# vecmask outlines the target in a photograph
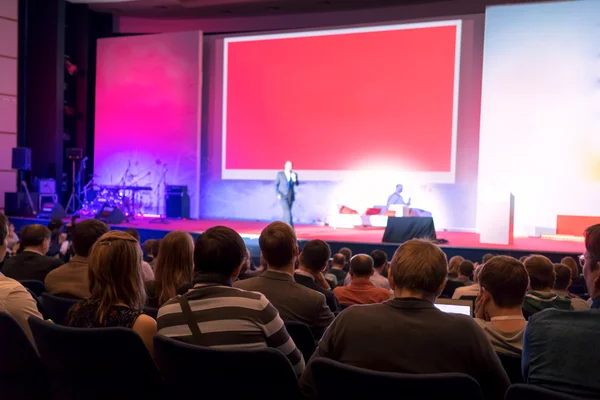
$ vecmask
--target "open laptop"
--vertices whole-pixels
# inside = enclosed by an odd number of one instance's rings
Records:
[[[435,303],[436,308],[437,308],[444,312],[451,313],[461,314],[471,316],[473,316],[473,302],[470,300],[458,300],[442,298],[438,298]]]

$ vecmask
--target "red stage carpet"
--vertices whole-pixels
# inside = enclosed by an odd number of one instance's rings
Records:
[[[550,252],[583,254],[584,246],[581,238],[570,238],[570,240],[558,240],[535,237],[516,237],[513,245],[497,245],[480,243],[478,234],[473,233],[441,231],[437,233],[438,239],[446,239],[449,243],[441,247],[484,249],[497,249],[546,253]],[[148,219],[141,219],[115,226],[122,228],[130,227],[138,229],[146,229],[158,231],[168,231],[179,230],[194,233],[199,233],[215,225],[221,225],[229,227],[235,230],[245,237],[258,237],[261,231],[268,223],[264,222],[225,220],[170,220],[165,224],[153,223]],[[378,228],[334,229],[328,226],[296,225],[295,229],[299,240],[321,239],[331,242],[367,243],[374,244],[381,243],[384,229]]]

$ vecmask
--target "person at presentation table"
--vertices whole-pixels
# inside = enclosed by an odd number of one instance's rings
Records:
[[[411,206],[411,198],[408,199],[407,203],[402,195],[403,189],[403,184],[398,184],[394,193],[389,196],[387,202],[386,207],[380,211],[381,215],[385,214],[388,210],[390,206],[395,205],[402,205]]]
[[[293,166],[292,161],[287,161],[284,166],[284,170],[278,172],[275,183],[277,199],[278,199],[283,210],[283,221],[293,227],[292,207],[295,200],[295,186],[299,184],[297,174],[291,170]]]

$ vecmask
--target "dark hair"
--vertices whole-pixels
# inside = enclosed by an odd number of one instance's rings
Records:
[[[501,308],[508,308],[517,307],[522,305],[526,294],[529,282],[528,274],[523,264],[512,257],[506,256],[495,256],[483,265],[478,273],[478,279],[481,287],[488,291],[496,305]]]
[[[52,231],[61,229],[63,226],[63,224],[62,220],[58,219],[52,219],[48,224],[48,229]]]
[[[463,260],[459,265],[458,270],[459,274],[463,276],[469,277],[469,278],[473,276],[473,273],[475,268],[473,263],[469,260]]]
[[[554,269],[556,277],[554,285],[554,289],[564,291],[568,289],[571,278],[571,269],[567,265],[560,263],[554,263]]]
[[[294,258],[295,252],[297,248],[297,241],[295,232],[288,224],[281,222],[273,222],[263,229],[259,238],[259,245],[264,258],[267,262],[269,267],[281,268],[292,263]]]
[[[555,277],[554,265],[547,257],[539,255],[532,255],[525,260],[524,264],[529,275],[530,283],[531,290],[542,290],[554,287]]]
[[[140,235],[138,230],[133,228],[128,228],[124,230],[124,232],[129,234],[130,235],[139,242],[140,242]]]
[[[346,247],[344,247],[340,249],[338,253],[343,254],[345,258],[345,262],[348,263],[349,263],[351,258],[352,258],[352,250]]]
[[[88,257],[92,247],[97,240],[103,235],[109,231],[109,227],[104,222],[93,219],[89,219],[76,224],[73,231],[72,240],[73,248],[76,254],[82,257]]]
[[[33,224],[24,227],[21,232],[20,241],[20,247],[24,248],[29,247],[35,247],[39,246],[43,244],[44,240],[50,239],[51,235],[50,229],[42,225],[38,224]]]
[[[356,254],[350,261],[350,269],[354,277],[361,277],[370,276],[373,270],[373,266],[374,264],[373,260],[369,255],[365,254]]]
[[[4,244],[5,239],[7,238],[8,234],[9,223],[7,217],[2,213],[0,213],[0,246]],[[0,259],[4,257],[4,255],[0,255]]]
[[[373,250],[370,255],[373,260],[374,264],[374,268],[380,268],[384,267],[387,263],[388,262],[388,258],[387,253],[381,250]]]
[[[494,257],[494,255],[490,253],[486,253],[483,257],[482,259],[482,263],[484,264]]]
[[[343,266],[346,264],[346,258],[343,254],[339,253],[337,253],[332,256],[332,265],[336,265]]]
[[[230,228],[222,226],[217,226],[209,229],[199,236],[196,242],[194,252],[194,269],[195,273],[214,273],[229,277],[233,272],[237,268],[243,263],[247,255],[245,243],[239,234]]]
[[[162,239],[157,239],[152,242],[151,250],[151,254],[154,258],[158,257],[160,247]]]
[[[594,272],[598,267],[598,263],[600,260],[600,224],[596,224],[591,226],[586,229],[584,233],[585,241],[585,247],[589,255],[593,261],[591,268]]]
[[[325,242],[321,240],[311,240],[305,244],[300,255],[300,264],[309,269],[316,272],[321,271],[327,263],[331,255],[331,250],[329,245]]]

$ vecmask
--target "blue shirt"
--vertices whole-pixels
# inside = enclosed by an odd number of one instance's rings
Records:
[[[600,370],[600,312],[594,309],[586,311],[568,311],[552,309],[548,309],[537,313],[529,319],[525,332],[523,345],[522,362],[523,375],[527,383],[540,386],[570,395],[586,398],[600,398],[600,380],[597,375]]]

